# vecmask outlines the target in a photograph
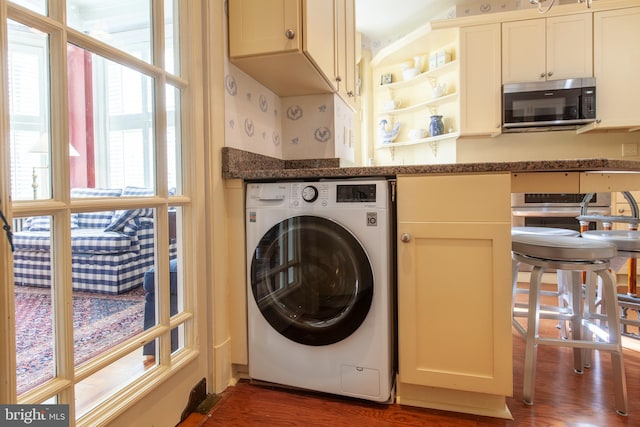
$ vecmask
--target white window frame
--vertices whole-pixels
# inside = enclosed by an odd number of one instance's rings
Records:
[[[0,376],[9,379],[0,385],[0,401],[7,403],[42,403],[56,395],[57,403],[70,403],[71,425],[98,425],[115,416],[152,391],[154,387],[175,373],[199,355],[195,316],[198,266],[196,254],[202,254],[206,246],[202,240],[193,238],[195,230],[203,226],[201,216],[194,213],[203,208],[202,191],[194,192],[193,183],[204,181],[204,157],[202,151],[204,119],[197,106],[202,100],[202,76],[190,79],[198,73],[194,65],[199,62],[198,53],[185,47],[195,43],[188,24],[196,15],[201,2],[194,0],[179,0],[180,52],[184,52],[181,61],[181,76],[165,72],[163,50],[154,45],[153,55],[158,61],[155,65],[144,62],[64,25],[65,9],[63,0],[50,1],[49,19],[4,0],[0,0],[0,47],[6,51],[8,18],[46,33],[50,35],[50,102],[59,108],[52,108],[50,113],[52,149],[51,155],[53,199],[10,203],[8,141],[0,139],[0,164],[5,173],[0,173],[0,207],[10,224],[12,217],[51,215],[54,219],[54,234],[60,237],[53,243],[54,281],[71,284],[71,245],[69,216],[75,211],[105,206],[103,201],[70,199],[68,146],[61,141],[68,141],[67,87],[66,56],[68,42],[109,59],[125,65],[154,78],[155,104],[155,156],[157,165],[164,165],[167,158],[165,96],[166,84],[177,88],[182,92],[181,118],[182,164],[187,165],[178,176],[178,195],[169,195],[165,166],[156,167],[155,178],[157,196],[144,199],[144,206],[155,207],[157,215],[157,231],[156,242],[157,247],[168,247],[168,207],[180,207],[183,219],[178,231],[182,252],[180,270],[183,283],[183,310],[174,316],[169,317],[169,251],[156,251],[158,326],[118,346],[111,352],[75,371],[73,357],[68,357],[58,365],[58,377],[17,398],[15,372],[15,326],[12,318],[0,320]],[[159,337],[159,365],[128,384],[98,408],[75,421],[74,399],[74,385],[145,343]],[[56,344],[68,349],[73,349],[72,315],[70,305],[64,303],[71,299],[71,286],[54,286],[56,308],[61,317],[57,325]],[[2,232],[0,248],[0,311],[13,313],[13,274],[12,255]],[[7,61],[3,56],[0,60],[0,100],[4,110],[8,104]],[[184,348],[171,356],[169,330],[184,325]],[[155,7],[152,13],[158,25],[153,25],[153,40],[164,40],[163,7]],[[140,208],[141,199],[132,198],[124,200],[113,200],[113,209]],[[0,121],[0,134],[8,135],[9,126],[8,113]],[[151,0],[154,6],[162,5],[162,0]]]

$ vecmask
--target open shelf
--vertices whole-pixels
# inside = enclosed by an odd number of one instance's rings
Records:
[[[418,84],[420,84],[431,78],[437,78],[442,74],[454,71],[458,64],[457,60],[453,60],[439,67],[432,70],[426,71],[409,80],[405,80],[377,86],[377,91],[399,89],[412,86]]]
[[[405,141],[392,142],[390,143],[377,145],[377,149],[397,148],[422,144],[438,142],[443,140],[452,139],[458,138],[460,136],[459,132],[451,132],[441,135],[437,136]]]

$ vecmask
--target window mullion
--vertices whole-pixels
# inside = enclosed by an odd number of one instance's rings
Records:
[[[52,269],[53,280],[52,301],[54,316],[54,348],[56,364],[56,375],[65,379],[74,380],[74,338],[73,323],[72,266],[70,220],[70,208],[55,216],[51,247],[52,263],[56,268]],[[69,139],[68,88],[67,65],[67,42],[66,31],[57,31],[50,34],[50,110],[49,114],[51,142],[51,179],[54,199],[70,204]],[[59,402],[72,404],[75,400],[74,387],[68,387],[59,394]],[[72,419],[75,418],[74,405],[70,405]]]
[[[167,123],[166,100],[166,80],[164,72],[153,80],[155,123],[153,143],[155,163],[155,174],[156,190],[159,195],[166,197],[168,193],[167,172]],[[164,2],[160,0],[153,0],[152,5],[152,63],[159,69],[164,70]],[[156,251],[156,258],[159,266],[169,266],[169,235],[168,206],[166,205],[157,210]],[[158,292],[156,292],[157,304],[158,324],[168,325],[170,314],[170,281],[168,268],[156,269],[157,275],[157,286]],[[170,336],[165,334],[159,341],[160,363],[167,363],[171,350]]]
[[[6,380],[0,382],[0,402],[12,403],[16,401],[16,380],[15,376],[16,368],[15,356],[15,316],[3,316],[3,320],[0,320],[0,348],[9,350],[0,352],[0,377]],[[15,313],[15,306],[13,288],[13,266],[11,249],[3,232],[0,238],[0,312],[5,313]],[[0,116],[0,135],[4,136],[0,142],[0,171],[10,171],[9,141],[6,137],[9,133],[9,121],[7,113]],[[2,54],[0,60],[0,110],[9,112],[8,85],[8,55]],[[10,198],[10,175],[3,172],[0,176],[0,209],[11,224],[12,216]],[[7,15],[6,2],[0,2],[0,51],[8,53]]]

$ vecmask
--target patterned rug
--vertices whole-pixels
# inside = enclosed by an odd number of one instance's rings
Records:
[[[144,290],[140,287],[125,294],[119,295],[107,295],[83,292],[73,292],[74,361],[76,366],[103,352],[143,330]],[[53,377],[54,370],[52,321],[51,310],[51,295],[49,289],[15,286],[17,366],[17,388],[19,394]]]

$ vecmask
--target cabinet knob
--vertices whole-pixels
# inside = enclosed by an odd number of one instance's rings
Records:
[[[553,75],[553,72],[551,71],[547,73],[547,76],[550,77]]]
[[[410,242],[411,238],[410,234],[406,233],[403,233],[401,236],[401,241],[405,243]]]
[[[540,77],[543,78],[545,77],[546,73],[544,73],[544,72],[540,74]]]
[[[625,208],[623,207],[617,209],[618,213],[623,214],[625,212]]]
[[[340,76],[336,76],[335,79],[335,81],[339,83],[340,81],[341,83],[342,79]]]
[[[295,31],[292,30],[292,29],[288,29],[285,31],[285,35],[287,39],[292,40],[295,36]]]
[[[352,91],[348,91],[347,94],[348,97],[354,97],[354,92]]]

